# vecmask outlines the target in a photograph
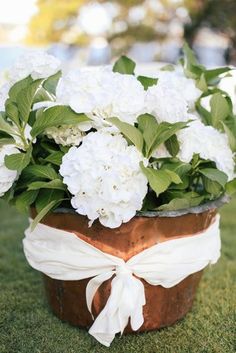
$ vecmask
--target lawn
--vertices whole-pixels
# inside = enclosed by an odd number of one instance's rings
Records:
[[[236,198],[231,204],[224,207],[221,212],[222,216],[222,256],[218,264],[206,270],[202,281],[192,310],[185,318],[172,327],[156,332],[118,337],[113,342],[111,348],[103,347],[98,343],[83,330],[77,329],[59,321],[51,312],[45,299],[41,281],[41,275],[29,267],[24,258],[22,250],[22,242],[23,232],[27,224],[27,218],[19,214],[13,209],[0,202],[0,334],[0,353],[103,353],[108,352],[117,353],[236,353],[236,295]]]

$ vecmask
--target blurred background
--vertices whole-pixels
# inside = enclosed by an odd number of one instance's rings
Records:
[[[114,0],[108,1],[66,0],[0,0],[0,70],[8,67],[26,47],[43,48],[63,60],[66,66],[90,65],[107,64],[119,55],[125,53],[138,62],[153,62],[158,61],[176,63],[181,53],[181,47],[185,39],[194,48],[201,63],[210,67],[228,64],[236,65],[236,0]]]
[[[59,58],[68,66],[107,64],[119,55],[125,53],[138,62],[145,63],[158,61],[176,63],[181,53],[181,47],[185,39],[194,48],[201,63],[209,67],[229,64],[236,65],[236,0],[116,0],[106,1],[98,0],[94,1],[84,0],[0,0],[0,70],[7,67],[28,47],[45,49]]]

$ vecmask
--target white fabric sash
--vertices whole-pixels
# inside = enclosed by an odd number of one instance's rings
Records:
[[[143,279],[151,285],[160,285],[166,288],[174,286],[191,274],[201,270],[209,264],[216,263],[220,255],[220,246],[219,215],[215,222],[205,231],[199,234],[159,243],[145,250],[134,256],[126,262],[122,259],[103,252],[79,238],[75,234],[40,224],[32,231],[28,228],[25,232],[23,243],[25,255],[30,265],[50,277],[59,280],[81,280],[87,278],[92,278],[87,285],[86,296],[88,309],[92,315],[92,304],[95,293],[101,284],[114,276],[111,285],[111,293],[105,306],[96,319],[88,332],[105,346],[109,346],[117,333],[122,332],[127,325],[130,317],[131,326],[133,330],[137,330],[143,325],[143,307],[145,303],[145,295],[143,283],[138,278]]]

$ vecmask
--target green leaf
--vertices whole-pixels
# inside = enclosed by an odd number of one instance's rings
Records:
[[[145,156],[148,156],[149,150],[150,150],[152,145],[155,141],[157,137],[158,133],[159,129],[158,131],[159,126],[155,117],[149,114],[143,114],[138,117],[138,128],[142,131],[144,140],[145,142]]]
[[[229,105],[226,99],[226,98],[223,97],[221,93],[217,93],[213,94],[211,99],[210,102],[211,110],[212,124],[214,127],[218,127],[219,126],[219,122],[223,120],[230,114],[230,110]]]
[[[33,221],[31,225],[31,231],[33,231],[37,225],[44,217],[47,214],[56,207],[60,205],[60,204],[63,200],[64,199],[60,199],[58,200],[54,200],[52,201],[48,204],[41,210]]]
[[[205,71],[205,67],[199,64],[194,53],[190,48],[186,42],[185,42],[183,46],[184,59],[183,64],[184,62],[184,70],[185,74],[187,77],[195,79],[200,78],[201,74]]]
[[[64,190],[65,192],[66,188],[66,187],[60,179],[55,179],[49,182],[39,181],[37,181],[33,182],[28,185],[28,190],[48,189],[50,189]]]
[[[35,176],[36,177],[46,179],[53,180],[58,178],[58,175],[56,171],[51,166],[47,165],[31,165],[27,167],[26,167],[24,171],[24,173]]]
[[[143,86],[146,91],[149,87],[150,87],[157,84],[158,80],[158,78],[154,78],[142,76],[138,76],[137,79]]]
[[[115,63],[113,67],[113,72],[117,72],[121,74],[127,74],[134,75],[134,71],[136,66],[135,62],[129,58],[125,56],[121,56]]]
[[[26,153],[18,153],[10,155],[5,156],[5,164],[8,169],[12,170],[16,170],[19,172],[21,172],[30,162],[32,152],[32,148],[29,148]]]
[[[211,125],[211,119],[212,121],[211,113],[202,106],[200,102],[200,98],[195,104],[197,112],[198,112],[202,119],[205,124],[210,125]]]
[[[0,113],[0,131],[2,131],[10,135],[15,133],[15,131],[11,126],[11,125],[6,122],[2,113]]]
[[[28,213],[29,208],[31,204],[33,204],[37,197],[38,193],[37,189],[33,191],[26,191],[16,197],[15,205],[18,210],[19,211],[23,213]]]
[[[196,87],[202,91],[205,92],[208,90],[208,86],[206,81],[204,73],[202,73],[200,77],[196,82]]]
[[[111,118],[106,120],[110,122],[113,124],[120,130],[123,135],[135,145],[140,152],[142,152],[143,146],[143,137],[140,131],[135,127],[127,123],[121,121],[117,118]]]
[[[138,117],[138,126],[141,131],[142,131],[144,140],[145,142],[145,156],[149,158],[150,157],[153,150],[152,147],[155,142],[160,131],[159,125],[155,117],[149,114],[143,114]]]
[[[184,59],[186,60],[186,64],[188,65],[192,64],[190,65],[198,65],[198,62],[196,58],[195,54],[192,49],[191,49],[187,43],[186,41],[183,46],[183,52],[185,57]]]
[[[42,87],[40,87],[37,91],[35,95],[33,100],[33,104],[40,102],[49,101],[53,101],[52,96]]]
[[[1,138],[0,141],[0,148],[5,145],[15,144],[15,140],[11,138]]]
[[[166,171],[162,170],[157,170],[152,168],[146,167],[145,168],[142,162],[140,164],[142,171],[147,178],[150,185],[153,191],[155,191],[155,192],[157,196],[167,190],[169,186],[172,182],[172,180],[170,176]]]
[[[206,80],[208,84],[215,83],[211,81],[213,81],[218,78],[218,76],[226,72],[232,71],[232,68],[228,67],[221,67],[219,68],[206,70],[204,74]]]
[[[176,184],[178,184],[182,183],[182,181],[178,174],[173,171],[166,169],[163,170],[170,176],[172,182]]]
[[[40,115],[38,116],[34,125],[31,132],[32,137],[36,137],[39,134],[43,132],[46,128],[63,125],[70,125],[77,124],[91,120],[84,114],[79,114],[74,112],[70,107],[66,106],[54,106],[56,107],[52,107],[40,112]]]
[[[158,210],[163,211],[176,211],[182,209],[188,209],[188,208],[200,205],[203,200],[204,200],[204,196],[199,196],[191,198],[185,197],[184,196],[187,194],[183,194],[183,197],[180,198],[176,198],[172,200],[168,203],[160,206],[159,208],[158,206]]]
[[[191,169],[192,168],[190,164],[178,161],[179,162],[165,163],[162,165],[162,169],[166,171],[172,171],[176,173],[180,178],[182,182],[176,185],[172,184],[171,187],[171,189],[183,190],[189,187],[189,173]]]
[[[64,191],[60,190],[52,189],[50,190],[46,189],[42,189],[41,191],[40,189],[36,202],[36,208],[37,212],[39,212],[43,209],[52,201],[56,201],[62,199],[64,195]]]
[[[210,168],[204,168],[206,169],[201,169],[200,168],[199,173],[203,175],[209,179],[216,182],[222,186],[224,188],[226,184],[228,179],[227,175],[223,172],[216,169]]]
[[[190,203],[188,199],[182,198],[176,198],[172,200],[169,203],[161,205],[158,209],[160,211],[175,211],[183,209],[186,209],[190,207]]]
[[[18,93],[16,100],[19,111],[24,122],[28,122],[29,116],[34,99],[36,93],[43,80],[40,79],[35,81],[28,86],[23,89],[22,90],[22,91]]]
[[[208,193],[214,197],[219,197],[222,192],[222,187],[218,182],[210,180],[209,178],[203,176],[203,184],[205,189]]]
[[[188,163],[186,163],[179,161],[176,162],[166,163],[162,166],[166,169],[173,171],[181,177],[187,174],[191,169],[192,168],[190,164]]]
[[[236,193],[236,178],[230,181],[226,184],[226,193],[229,195],[234,195],[232,194]]]
[[[138,123],[138,127],[140,131],[144,134],[145,134],[145,131],[148,135],[152,130],[153,129],[157,130],[158,124],[156,118],[152,115],[147,113],[140,115],[137,119]],[[144,138],[145,140],[145,137]]]
[[[165,141],[165,146],[170,154],[171,156],[176,157],[180,149],[179,143],[176,135],[174,135],[169,138],[169,139]]]
[[[43,86],[47,91],[54,95],[56,94],[56,88],[58,84],[58,82],[63,72],[59,71],[57,73],[51,76],[47,79],[44,81]]]
[[[231,150],[234,152],[236,152],[236,123],[233,123],[233,126],[228,126],[226,122],[221,121],[222,127],[223,125],[224,130],[228,137],[229,142]]]
[[[60,166],[62,163],[62,159],[64,155],[63,152],[57,151],[59,152],[55,152],[51,154],[46,158],[45,157],[45,161],[49,162],[58,166]]]
[[[19,120],[19,114],[18,109],[16,103],[13,102],[9,99],[8,98],[5,104],[5,109],[7,117],[9,118],[18,126],[20,125]]]
[[[146,157],[150,157],[156,148],[166,141],[174,135],[181,129],[186,127],[187,126],[187,122],[179,122],[172,124],[166,122],[162,122],[155,131],[151,132],[147,139],[146,140]]]
[[[165,203],[169,203],[172,200],[178,198],[187,198],[187,195],[190,193],[192,194],[192,197],[199,196],[199,194],[194,192],[187,192],[182,190],[177,189],[177,190],[168,189],[163,195],[163,199]]]
[[[30,75],[24,79],[19,81],[13,85],[9,91],[9,96],[12,102],[17,102],[17,98],[19,93],[24,89],[30,85],[32,82],[33,84],[33,80]]]

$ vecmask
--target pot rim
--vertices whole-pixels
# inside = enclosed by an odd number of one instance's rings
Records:
[[[212,201],[209,201],[201,205],[188,208],[182,209],[175,211],[138,211],[135,216],[138,217],[146,217],[150,218],[159,217],[171,217],[171,218],[180,216],[188,214],[197,214],[205,212],[213,209],[217,209],[230,202],[230,197],[226,194]],[[72,208],[59,207],[54,210],[53,213],[65,213],[77,215],[79,214]]]

